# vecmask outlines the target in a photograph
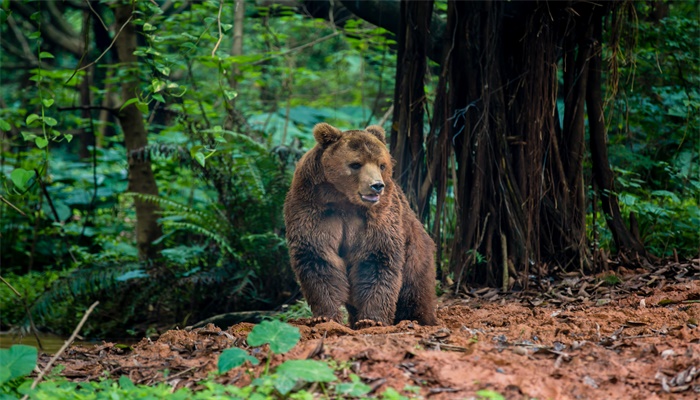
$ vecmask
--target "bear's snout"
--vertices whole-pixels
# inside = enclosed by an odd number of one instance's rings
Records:
[[[382,182],[381,181],[377,182],[373,183],[375,184],[370,185],[371,189],[378,194],[381,194],[385,186],[386,185]]]
[[[375,180],[373,183],[369,184],[370,193],[366,194],[359,193],[363,201],[371,203],[376,203],[379,201],[380,197],[383,193],[385,186],[384,182],[381,180]]]

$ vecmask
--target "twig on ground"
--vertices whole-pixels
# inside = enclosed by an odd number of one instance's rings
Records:
[[[177,373],[169,376],[154,380],[153,384],[154,383],[157,383],[164,382],[167,380],[173,379],[181,376],[199,367],[193,366]]]
[[[55,362],[63,353],[68,347],[74,341],[85,322],[94,309],[99,303],[99,301],[96,301],[90,306],[77,326],[70,337],[65,342],[58,352],[54,355],[34,381],[29,389],[31,390],[35,389],[38,384],[43,378],[46,374],[51,368]],[[25,395],[21,400],[27,400],[29,395]]]

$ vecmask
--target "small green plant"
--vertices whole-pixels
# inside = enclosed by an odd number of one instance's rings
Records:
[[[26,378],[37,366],[37,351],[34,347],[19,345],[0,350],[0,398],[15,398],[25,395],[32,399],[50,399],[125,398],[192,399],[229,398],[247,399],[272,398],[312,399],[318,396],[303,389],[308,383],[317,383],[326,397],[364,397],[371,391],[371,387],[363,383],[357,375],[351,373],[349,382],[336,384],[331,393],[325,385],[337,380],[332,367],[324,361],[308,360],[288,360],[277,367],[273,373],[269,373],[269,361],[274,355],[288,353],[300,340],[299,329],[283,322],[273,320],[264,322],[254,327],[248,337],[248,343],[252,346],[269,345],[268,364],[260,377],[253,380],[251,384],[243,388],[219,384],[214,381],[215,375],[201,383],[201,387],[196,393],[187,387],[173,392],[170,386],[164,383],[152,386],[136,385],[127,376],[122,376],[116,381],[106,378],[93,382],[71,382],[53,373],[35,388],[31,388],[32,380]],[[219,357],[218,368],[220,374],[249,362],[254,366],[260,362],[243,349],[232,348],[224,351]],[[407,399],[390,387],[381,395],[382,399]]]
[[[621,279],[616,275],[613,273],[611,273],[604,276],[603,279],[606,285],[611,286],[621,283]]]
[[[288,360],[278,366],[273,374],[269,375],[270,362],[274,354],[283,354],[288,352],[300,341],[300,333],[298,328],[277,320],[269,320],[255,326],[248,336],[247,341],[250,346],[257,347],[267,344],[269,348],[266,365],[261,377],[253,380],[252,385],[256,387],[259,392],[269,395],[271,387],[278,391],[281,395],[286,396],[301,382],[315,382],[320,384],[325,393],[324,383],[331,382],[337,380],[333,371],[326,362],[313,360]],[[259,361],[243,350],[235,348],[223,352],[219,359],[219,373],[224,373],[232,368],[237,367],[248,361],[255,365]]]
[[[397,391],[394,388],[388,387],[382,394],[380,398],[383,400],[408,400],[408,397],[402,395]]]
[[[495,391],[491,390],[481,390],[476,392],[477,398],[481,400],[505,400],[505,397],[501,394]]]
[[[403,389],[404,392],[406,392],[414,394],[419,394],[420,392],[420,386],[412,385],[408,385],[407,383]]]
[[[312,312],[308,304],[305,300],[299,300],[293,304],[283,306],[284,311],[276,315],[275,314],[275,318],[285,322],[288,321],[303,318],[308,318],[312,317]]]
[[[337,394],[345,396],[358,397],[364,396],[371,391],[371,386],[364,384],[358,376],[354,374],[349,374],[350,382],[346,383],[339,383],[335,388]]]

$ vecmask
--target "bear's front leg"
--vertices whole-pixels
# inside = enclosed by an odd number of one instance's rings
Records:
[[[374,326],[387,326],[393,324],[401,283],[401,270],[398,266],[397,260],[392,260],[388,257],[380,254],[373,254],[353,267],[350,272],[352,309],[349,313],[351,328],[358,329]]]
[[[293,246],[290,250],[291,263],[300,284],[302,292],[312,311],[314,318],[314,322],[323,322],[331,320],[342,323],[341,305],[345,304],[349,297],[349,285],[344,261],[334,253],[327,251],[320,251],[312,247]]]

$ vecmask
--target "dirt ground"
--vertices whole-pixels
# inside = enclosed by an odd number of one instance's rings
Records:
[[[405,321],[396,326],[369,328],[357,332],[335,322],[312,326],[303,320],[291,322],[301,329],[302,341],[288,354],[273,356],[272,367],[289,358],[335,359],[341,381],[354,372],[378,394],[390,386],[413,398],[419,396],[401,390],[408,385],[420,386],[420,397],[434,399],[474,399],[478,390],[494,390],[511,399],[697,399],[700,395],[700,259],[685,263],[675,263],[653,270],[618,268],[619,281],[569,274],[554,282],[547,281],[530,287],[530,291],[504,295],[494,289],[474,290],[466,296],[442,300],[438,311],[440,326],[426,327]],[[194,387],[216,368],[218,355],[231,346],[247,348],[245,340],[253,325],[242,322],[223,331],[211,325],[201,329],[167,331],[154,341],[145,339],[129,349],[110,343],[89,347],[72,347],[57,361],[66,367],[60,374],[77,381],[97,379],[106,373],[114,379],[126,374],[136,383],[151,384],[164,381],[175,387]],[[235,368],[216,380],[223,383],[245,385],[262,370],[263,363],[256,367]],[[266,351],[251,349],[253,355],[264,361]],[[40,368],[49,361],[50,355],[41,355]]]

